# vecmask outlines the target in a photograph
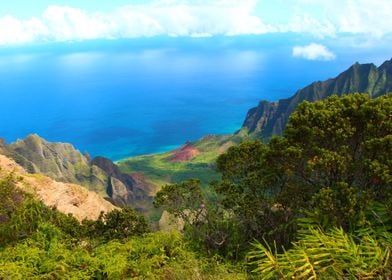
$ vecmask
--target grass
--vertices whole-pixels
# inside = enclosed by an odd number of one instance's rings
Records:
[[[239,131],[241,132],[231,135],[218,136],[212,135],[206,136],[195,142],[187,144],[201,152],[194,157],[187,161],[172,161],[173,151],[157,154],[147,155],[130,158],[116,162],[123,173],[135,174],[136,173],[144,177],[144,181],[152,186],[151,194],[154,195],[165,185],[170,184],[175,184],[193,178],[200,179],[204,190],[208,194],[208,184],[214,180],[220,180],[220,176],[215,167],[215,163],[218,156],[226,151],[231,146],[237,144],[243,140],[247,135],[247,131]],[[162,213],[160,209],[154,209],[150,201],[150,205],[143,205],[148,218],[153,224],[158,221]]]
[[[123,173],[141,173],[146,177],[147,181],[152,183],[158,191],[165,184],[179,183],[190,178],[197,178],[201,181],[203,185],[207,185],[211,180],[219,180],[220,176],[215,169],[215,162],[218,156],[228,149],[231,146],[237,143],[242,139],[242,135],[227,135],[223,136],[207,136],[197,141],[189,144],[194,148],[197,149],[200,153],[188,161],[172,161],[171,158],[173,151],[159,154],[155,154],[135,157],[126,159],[117,163]]]

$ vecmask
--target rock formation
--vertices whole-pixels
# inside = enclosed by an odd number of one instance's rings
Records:
[[[61,212],[68,214],[71,214],[80,221],[84,219],[95,220],[98,218],[101,212],[109,212],[117,208],[114,205],[95,192],[90,191],[79,185],[68,183],[58,182],[46,176],[38,174],[31,174],[25,171],[24,168],[19,165],[14,161],[6,156],[0,155],[0,179],[4,179],[12,173],[13,175],[18,181],[17,185],[25,192],[31,193],[48,206],[54,207]]]
[[[243,128],[245,128],[251,133],[259,135],[262,138],[268,138],[274,135],[281,135],[286,125],[290,115],[302,101],[315,101],[323,99],[334,94],[340,95],[354,93],[368,93],[374,98],[392,91],[392,60],[384,62],[378,69],[374,64],[361,64],[357,63],[353,65],[347,70],[336,77],[322,82],[321,81],[315,82],[308,86],[302,89],[297,91],[295,95],[289,98],[280,100],[276,102],[261,101],[257,107],[250,109],[243,124]]]
[[[119,169],[111,160],[101,157],[96,157],[92,161],[88,155],[84,155],[70,144],[64,143],[55,143],[49,142],[36,135],[29,135],[29,136],[8,145],[2,140],[0,140],[0,153],[13,159],[28,172],[33,174],[43,174],[59,182],[78,184],[83,186],[90,190],[110,199],[114,203],[118,205],[132,205],[138,200],[145,200],[149,198],[148,191],[144,191],[143,184],[134,180],[131,175],[122,173]]]

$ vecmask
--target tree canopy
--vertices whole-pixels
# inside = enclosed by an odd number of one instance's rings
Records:
[[[353,232],[369,224],[369,219],[375,219],[371,214],[377,202],[385,205],[385,211],[390,211],[392,184],[392,94],[373,99],[365,94],[351,94],[342,97],[332,96],[325,100],[316,102],[303,102],[291,116],[283,137],[273,137],[267,144],[257,140],[248,140],[231,148],[217,159],[217,168],[223,179],[210,185],[215,189],[218,200],[214,202],[224,214],[219,217],[235,225],[233,234],[242,238],[227,238],[227,242],[238,242],[237,246],[244,248],[255,239],[278,243],[278,250],[282,246],[290,248],[293,241],[298,238],[298,230],[304,219],[323,230],[334,228],[341,228],[346,231]],[[163,189],[158,198],[165,196],[168,200],[165,204],[170,205],[170,192],[174,192],[192,185],[186,182],[182,184]],[[208,206],[206,211],[217,212]],[[200,200],[197,193],[195,201]]]

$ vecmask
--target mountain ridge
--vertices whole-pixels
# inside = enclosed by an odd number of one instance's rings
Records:
[[[131,175],[122,173],[114,163],[109,159],[98,157],[90,159],[89,155],[83,154],[72,145],[68,143],[50,142],[47,141],[36,134],[32,134],[23,139],[20,139],[13,143],[7,145],[4,140],[0,140],[0,153],[14,160],[28,172],[32,174],[42,174],[60,182],[82,185],[88,189],[95,192],[108,199],[113,203],[120,206],[127,204],[136,206],[138,200],[151,200],[148,190],[140,181],[133,179]],[[141,211],[144,210],[139,207]]]
[[[107,213],[118,208],[95,192],[87,190],[85,187],[75,184],[69,183],[59,182],[41,174],[33,174],[29,173],[22,167],[13,160],[3,155],[0,155],[0,179],[4,179],[10,176],[17,178],[16,185],[23,191],[29,193],[49,207],[53,207],[66,214],[71,214],[80,221],[85,219],[92,220],[96,220],[102,212]]]
[[[256,134],[263,138],[267,139],[274,135],[281,135],[286,125],[290,115],[302,101],[309,101],[311,102],[323,99],[334,94],[340,95],[353,93],[357,92],[370,94],[371,97],[377,97],[392,91],[392,59],[384,62],[378,67],[371,63],[365,64],[356,63],[334,78],[328,79],[324,81],[317,81],[299,90],[291,97],[273,102],[262,100],[257,107],[251,108],[248,112],[242,126],[243,129],[247,129],[251,133]]]

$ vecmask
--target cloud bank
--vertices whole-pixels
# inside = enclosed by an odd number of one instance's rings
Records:
[[[246,34],[259,34],[274,32],[274,28],[263,23],[261,19],[252,13],[257,1],[249,0],[243,1],[216,1],[211,4],[185,4],[181,2],[167,1],[158,1],[147,4],[132,5],[124,6],[110,12],[88,12],[76,8],[64,6],[49,6],[40,17],[36,17],[26,20],[22,20],[9,16],[0,17],[0,45],[9,44],[27,43],[37,41],[62,41],[96,39],[105,39],[147,37],[162,35],[201,37],[220,35],[232,36]]]
[[[248,0],[154,0],[140,4],[133,4],[116,8],[110,11],[89,11],[67,6],[48,6],[41,15],[25,19],[17,18],[11,15],[0,16],[0,45],[19,44],[41,42],[52,42],[97,39],[109,39],[147,37],[163,35],[170,36],[180,36],[203,37],[219,35],[229,36],[283,32],[305,33],[312,34],[317,38],[334,37],[340,34],[365,34],[371,37],[380,38],[387,34],[392,34],[392,0],[293,0],[284,2],[285,11],[274,8],[267,9],[263,1]],[[285,22],[272,22],[273,15],[286,12]],[[271,14],[270,22],[266,22],[262,17],[266,14]]]
[[[336,55],[323,45],[314,43],[312,43],[306,46],[297,46],[293,48],[292,54],[294,57],[298,57],[303,58],[310,60],[322,60],[327,61],[332,60],[336,58]]]
[[[303,32],[310,33],[319,37],[329,36],[333,37],[339,34],[365,34],[370,37],[380,38],[388,34],[392,34],[392,1],[390,0],[297,0],[291,0],[284,3],[287,8],[291,10],[291,15],[287,23],[280,28],[292,32]]]

